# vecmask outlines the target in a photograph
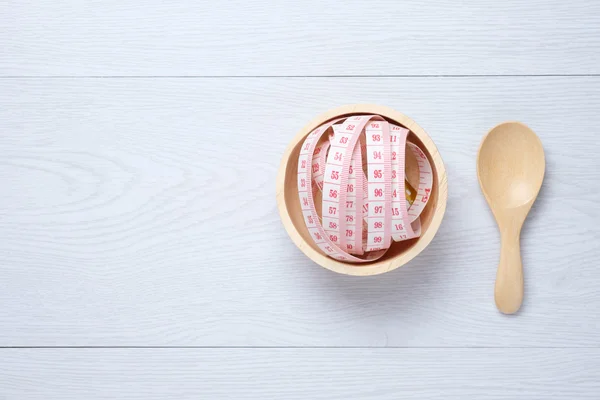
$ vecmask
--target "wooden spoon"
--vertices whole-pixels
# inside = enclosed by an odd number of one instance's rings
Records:
[[[495,286],[495,300],[497,308],[504,314],[514,314],[520,308],[523,297],[523,273],[520,252],[520,234],[522,226],[541,188],[545,170],[545,157],[540,138],[529,128],[520,122],[505,122],[491,129],[484,138],[479,149],[477,161],[478,178],[483,193],[496,219],[501,234],[501,252]]]

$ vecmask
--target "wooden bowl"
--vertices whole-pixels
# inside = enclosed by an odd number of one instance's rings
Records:
[[[447,199],[447,174],[441,157],[434,143],[424,130],[408,117],[390,108],[376,105],[361,104],[343,106],[329,111],[321,115],[302,128],[287,148],[283,156],[277,178],[277,202],[283,224],[289,235],[298,248],[313,261],[323,267],[336,272],[349,275],[364,276],[380,274],[393,270],[405,264],[421,252],[431,241],[439,228],[445,211]],[[432,166],[434,179],[430,200],[421,215],[422,235],[418,238],[400,242],[393,242],[390,248],[383,257],[374,262],[359,264],[342,262],[325,255],[314,243],[305,225],[299,202],[297,186],[297,164],[301,145],[305,137],[318,126],[332,119],[355,114],[376,114],[410,130],[408,140],[418,145],[427,156]]]

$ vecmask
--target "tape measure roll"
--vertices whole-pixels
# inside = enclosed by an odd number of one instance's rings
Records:
[[[429,200],[433,184],[432,165],[419,145],[407,141],[408,129],[389,122],[379,114],[368,115],[353,115],[335,119],[319,126],[308,135],[302,144],[298,160],[298,195],[304,221],[313,241],[325,254],[339,261],[358,263],[372,262],[382,257],[393,242],[408,240],[419,237],[421,233],[420,216]],[[418,164],[418,186],[415,190],[406,180],[406,150],[413,154]],[[320,214],[315,200],[318,193],[321,197]]]
[[[406,264],[426,248],[438,231],[445,212],[448,194],[446,169],[436,145],[424,129],[407,116],[391,108],[373,104],[353,104],[338,107],[322,113],[302,127],[290,141],[282,156],[276,182],[276,195],[277,205],[282,224],[291,240],[306,257],[322,267],[338,273],[357,276],[366,276],[386,273]],[[405,196],[409,198],[405,205],[410,227],[415,230],[412,222],[420,224],[419,236],[409,240],[402,239],[396,243],[392,229],[396,228],[390,225],[391,246],[381,257],[370,262],[339,260],[330,256],[316,244],[315,237],[307,228],[308,215],[322,227],[324,237],[330,221],[322,222],[323,191],[327,175],[327,162],[331,156],[336,156],[330,150],[335,143],[335,137],[347,118],[357,116],[379,116],[389,122],[390,144],[396,127],[410,130],[404,147],[405,165]],[[364,213],[361,202],[369,202],[368,195],[370,174],[374,179],[385,179],[382,167],[382,178],[374,167],[369,173],[367,153],[366,130],[371,128],[366,124],[359,134],[365,136],[354,146],[360,148],[362,163],[362,174],[356,174],[358,158],[352,151],[346,184],[346,201],[353,201],[352,196],[354,191],[356,204],[347,204],[346,217],[348,223],[358,219],[359,210],[364,221],[370,207]],[[310,194],[317,215],[315,220],[310,209],[303,210],[298,169],[300,157],[307,138],[315,129],[335,121],[317,143],[313,152],[306,152],[307,156],[312,154],[311,171],[311,180],[304,180],[310,189]],[[430,163],[433,183],[430,194],[425,193],[427,201],[416,220],[411,221],[413,212],[419,212],[417,208],[412,209],[421,180],[415,152],[421,154],[409,144],[414,144],[419,148]],[[346,229],[354,229],[352,240],[349,236],[345,244],[364,243],[357,238],[368,240],[368,227],[364,222],[358,226],[347,225]],[[361,246],[339,253],[362,259],[367,258],[370,253],[382,252],[386,249],[361,252]],[[381,229],[379,221],[373,220],[372,229]],[[393,178],[392,187],[402,184]],[[377,191],[377,202],[384,195]],[[372,138],[371,146],[376,146],[376,138]],[[371,122],[381,121],[381,118],[374,118]],[[390,214],[395,214],[394,206]]]

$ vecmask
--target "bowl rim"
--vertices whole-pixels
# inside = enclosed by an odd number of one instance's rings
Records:
[[[447,202],[447,174],[443,161],[435,144],[426,132],[409,117],[389,107],[373,104],[352,104],[338,107],[323,113],[312,120],[301,129],[287,147],[281,160],[276,182],[276,198],[281,220],[289,236],[299,249],[314,262],[325,268],[338,273],[357,276],[367,276],[379,274],[391,271],[404,265],[415,257],[430,243],[437,232],[444,216]],[[437,174],[438,200],[429,227],[419,239],[415,245],[400,255],[390,259],[361,265],[341,262],[322,253],[307,245],[292,221],[285,202],[285,180],[289,158],[294,148],[314,129],[325,122],[342,115],[355,114],[377,114],[398,122],[407,128],[420,139],[430,156]]]

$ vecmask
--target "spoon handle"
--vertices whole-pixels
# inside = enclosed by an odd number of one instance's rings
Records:
[[[501,233],[501,252],[495,286],[495,300],[498,310],[505,314],[512,314],[518,311],[522,303],[524,290],[523,277],[523,271],[520,250],[520,230],[514,230],[503,230]]]

